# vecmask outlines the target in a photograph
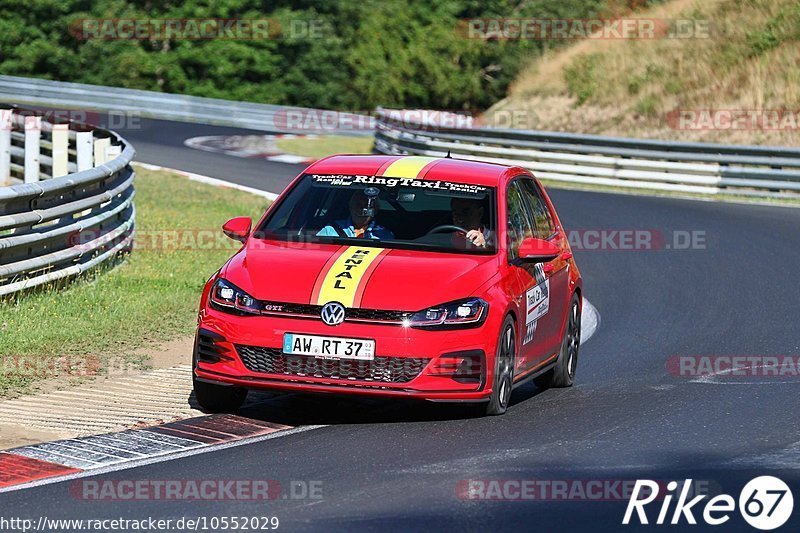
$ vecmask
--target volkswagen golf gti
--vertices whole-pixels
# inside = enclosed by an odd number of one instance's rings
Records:
[[[506,412],[513,388],[533,378],[538,387],[567,387],[573,384],[580,345],[582,281],[564,230],[549,197],[534,176],[523,168],[446,158],[370,155],[337,155],[315,162],[296,178],[255,224],[247,217],[234,218],[223,225],[223,232],[243,245],[208,281],[202,293],[193,359],[194,389],[198,403],[209,411],[233,411],[242,405],[249,389],[416,398],[434,401],[473,402],[486,414],[495,415]]]

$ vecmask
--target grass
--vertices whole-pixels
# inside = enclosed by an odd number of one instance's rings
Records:
[[[200,184],[172,174],[138,169],[136,181],[137,247],[124,263],[107,272],[96,272],[59,289],[53,287],[0,302],[0,396],[7,396],[31,390],[40,376],[38,372],[20,371],[20,361],[31,362],[39,368],[64,358],[74,361],[89,360],[104,365],[117,364],[122,360],[137,365],[147,364],[133,357],[131,352],[146,345],[192,334],[201,290],[204,283],[237,248],[237,243],[221,236],[220,226],[229,218],[239,215],[259,217],[267,205],[264,199],[242,192]]]
[[[512,85],[508,97],[491,108],[484,117],[487,123],[503,123],[512,112],[529,118],[515,127],[653,138],[792,146],[800,145],[800,132],[796,129],[755,130],[731,129],[703,130],[674,129],[667,118],[670,112],[679,109],[755,110],[797,110],[800,106],[800,72],[797,62],[800,45],[800,4],[795,0],[673,0],[635,15],[641,18],[695,20],[694,28],[682,31],[695,33],[693,38],[586,40],[569,47],[534,58]]]
[[[323,136],[311,136],[291,138],[281,138],[277,140],[276,145],[282,152],[317,159],[336,154],[366,154],[371,153],[373,142],[372,136],[353,136],[325,135]]]

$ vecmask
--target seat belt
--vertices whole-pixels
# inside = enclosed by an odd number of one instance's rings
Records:
[[[348,236],[344,231],[338,224],[336,220],[332,221],[332,226],[336,232],[338,236],[347,238]]]

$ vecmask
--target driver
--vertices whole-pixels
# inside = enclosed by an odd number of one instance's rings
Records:
[[[482,222],[484,212],[484,208],[480,200],[468,198],[460,198],[456,197],[451,200],[451,211],[453,224],[467,230],[465,237],[468,242],[477,247],[481,247],[492,246],[494,242],[494,232],[484,226]]]
[[[321,229],[316,236],[333,236],[378,239],[394,239],[394,234],[389,230],[379,225],[374,221],[374,217],[369,212],[369,199],[363,191],[356,191],[351,196],[348,204],[349,210],[349,219],[337,220]],[[378,210],[378,200],[376,197],[373,201],[373,212]]]

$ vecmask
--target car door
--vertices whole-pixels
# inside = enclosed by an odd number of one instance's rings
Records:
[[[529,307],[527,317],[529,328],[528,335],[522,340],[531,343],[532,359],[541,362],[559,350],[562,338],[561,331],[566,311],[569,295],[569,256],[563,254],[548,263],[522,264],[521,269]],[[564,235],[558,232],[552,216],[538,186],[533,179],[523,177],[516,180],[532,222],[534,237],[553,242],[563,251],[567,249]]]
[[[536,323],[527,319],[528,312],[535,312],[529,308],[528,298],[534,294],[527,294],[533,285],[529,271],[532,266],[519,260],[518,250],[522,241],[533,236],[533,226],[529,211],[526,207],[524,197],[516,181],[512,181],[508,186],[506,193],[506,213],[508,262],[514,276],[513,295],[515,301],[519,303],[518,334],[520,347],[515,372],[520,375],[537,364],[546,354],[546,348],[539,343],[531,342],[537,326]]]

